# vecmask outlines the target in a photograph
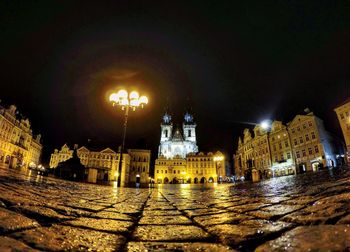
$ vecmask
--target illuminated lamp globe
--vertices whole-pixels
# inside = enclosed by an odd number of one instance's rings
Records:
[[[114,93],[112,93],[109,98],[110,101],[113,102],[118,102],[119,100],[118,94]]]
[[[138,92],[134,91],[132,91],[129,96],[130,99],[138,99],[139,97],[139,96]]]
[[[139,105],[139,100],[137,99],[134,99],[130,100],[130,105],[136,107],[140,106]]]
[[[145,96],[141,96],[139,99],[139,103],[142,104],[148,104],[148,98]]]
[[[122,100],[125,99],[127,99],[128,95],[128,92],[125,90],[119,90],[117,94],[118,98]]]
[[[126,98],[120,100],[120,105],[125,106],[129,105],[129,100]]]
[[[265,130],[269,129],[271,126],[271,125],[269,120],[266,120],[262,121],[260,125],[261,125],[261,127]]]

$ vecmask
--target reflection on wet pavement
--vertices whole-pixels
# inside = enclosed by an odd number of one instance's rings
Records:
[[[42,176],[32,171],[22,171],[0,168],[0,250],[34,251],[38,250],[49,251],[75,250],[110,251],[122,250],[129,251],[252,251],[272,251],[291,250],[296,251],[345,250],[350,247],[349,233],[350,229],[350,168],[344,167],[310,174],[275,178],[258,183],[187,185],[157,185],[153,188],[120,188],[70,182]]]

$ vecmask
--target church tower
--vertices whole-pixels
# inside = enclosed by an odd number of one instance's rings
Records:
[[[196,144],[196,133],[195,129],[196,127],[196,123],[195,123],[192,115],[188,112],[186,112],[184,116],[183,128],[183,132],[185,141],[188,141],[193,143]]]
[[[166,111],[162,119],[161,128],[161,137],[160,141],[161,143],[164,142],[171,140],[172,134],[173,125],[171,119],[171,117]]]

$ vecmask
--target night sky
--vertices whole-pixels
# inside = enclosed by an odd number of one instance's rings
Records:
[[[239,136],[248,123],[255,123],[267,118],[281,120],[285,123],[308,107],[324,120],[328,129],[341,137],[341,134],[333,108],[350,96],[350,1],[319,1],[267,0],[226,2],[212,1],[161,2],[127,3],[132,1],[116,1],[92,3],[85,1],[12,1],[0,1],[0,62],[1,66],[0,97],[3,105],[16,104],[21,113],[30,119],[34,133],[41,133],[43,138],[45,163],[54,148],[59,148],[66,142],[84,144],[91,138],[91,145],[117,148],[121,140],[123,112],[112,107],[107,100],[108,91],[122,87],[138,90],[150,98],[150,102],[145,109],[130,113],[126,147],[140,147],[152,149],[152,156],[156,157],[160,134],[160,122],[167,103],[175,121],[180,124],[186,107],[190,103],[197,123],[197,136],[199,149],[205,151],[222,150],[231,158]]]

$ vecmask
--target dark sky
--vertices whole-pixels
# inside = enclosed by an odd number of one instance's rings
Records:
[[[159,122],[168,98],[174,119],[180,124],[188,98],[195,114],[199,149],[206,151],[219,149],[231,156],[246,122],[258,122],[266,118],[288,121],[308,107],[325,120],[326,125],[330,131],[340,135],[333,107],[350,96],[350,1],[302,1],[284,0],[211,2],[205,1],[163,2],[126,3],[132,1],[95,1],[95,5],[88,1],[0,1],[0,25],[1,33],[0,48],[1,80],[0,98],[3,104],[17,104],[20,111],[30,119],[35,133],[43,133],[45,162],[53,149],[61,147],[65,142],[83,144],[89,137],[93,143],[115,147],[120,144],[123,113],[111,107],[106,98],[109,91],[123,86],[130,89],[135,88],[150,97],[150,104],[144,109],[131,113],[128,127],[127,147],[150,147],[155,158],[160,133]]]

